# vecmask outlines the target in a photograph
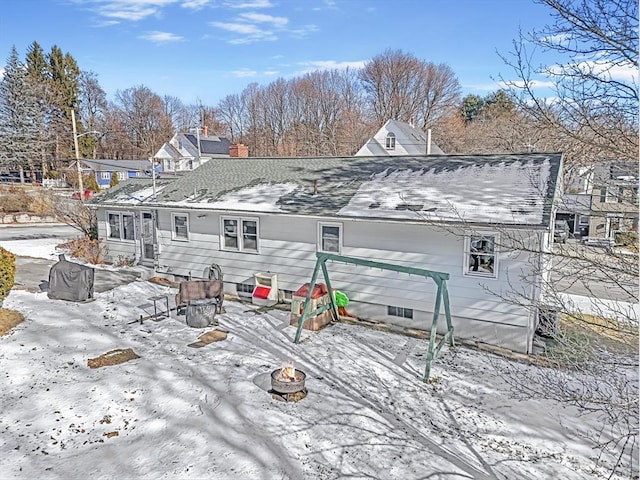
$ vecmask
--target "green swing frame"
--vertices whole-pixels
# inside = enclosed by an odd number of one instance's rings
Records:
[[[403,266],[322,252],[316,252],[316,262],[305,300],[302,314],[299,318],[294,343],[299,343],[302,329],[305,320],[312,318],[328,310],[332,310],[335,319],[339,318],[338,311],[326,263],[328,261],[333,261],[364,266],[414,275],[432,279],[437,284],[437,289],[430,333],[428,351],[423,382],[428,383],[432,363],[443,346],[448,343],[451,347],[455,347],[454,336],[454,330],[451,319],[447,282],[450,274],[430,270]],[[313,289],[319,274],[321,269],[329,293],[330,303],[318,306],[315,310],[311,310],[311,298]],[[440,340],[436,343],[438,321],[441,307],[443,307],[447,325],[447,330]]]

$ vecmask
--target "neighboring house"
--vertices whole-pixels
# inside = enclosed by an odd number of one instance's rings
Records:
[[[88,202],[97,210],[99,236],[107,247],[107,259],[128,258],[153,268],[155,273],[179,279],[208,277],[213,263],[222,267],[226,292],[250,297],[256,279],[272,276],[282,297],[286,298],[311,279],[318,251],[449,273],[448,287],[453,323],[458,336],[530,353],[538,318],[538,309],[526,307],[540,302],[545,265],[541,252],[550,250],[554,203],[562,162],[562,154],[528,154],[367,157],[218,159],[172,181],[160,178],[153,195],[149,180],[132,179]],[[364,318],[420,329],[430,329],[435,295],[435,283],[405,274],[335,262],[329,265],[332,285],[350,297],[349,312]],[[512,290],[524,296],[517,303],[504,300]]]
[[[427,135],[421,130],[410,124],[395,120],[388,120],[373,137],[366,142],[355,155],[358,156],[393,156],[410,155],[443,154],[443,151],[429,138],[429,148],[427,148]]]
[[[594,188],[592,196],[589,232],[589,237],[601,237],[616,240],[616,235],[628,232],[638,232],[638,221],[639,217],[638,204],[638,162],[609,162],[605,164],[597,164],[594,179]]]
[[[117,175],[119,181],[139,177],[152,177],[151,162],[147,160],[108,160],[100,159],[92,160],[82,159],[80,162],[83,175],[91,174],[95,176],[98,186],[102,189],[109,188],[112,176]],[[65,173],[73,175],[77,172],[77,166],[76,161],[72,161],[68,169],[65,169]],[[156,173],[160,172],[159,167],[156,167]]]
[[[194,170],[211,159],[217,158],[240,157],[248,157],[248,150],[246,146],[241,144],[232,144],[227,138],[215,136],[209,136],[205,127],[202,132],[192,133],[176,133],[169,142],[165,143],[155,155],[154,159],[162,164],[163,172],[181,172]]]
[[[557,208],[556,218],[559,220],[566,220],[569,226],[570,232],[574,237],[583,237],[589,235],[589,229],[591,210],[592,194],[565,194]]]

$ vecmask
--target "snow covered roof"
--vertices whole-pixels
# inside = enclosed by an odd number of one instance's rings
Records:
[[[249,212],[266,212],[297,215],[313,215],[338,218],[364,218],[399,221],[424,222],[463,222],[547,227],[550,222],[551,209],[563,156],[559,153],[524,153],[520,154],[370,157],[270,158],[222,158],[209,162],[156,190],[156,198],[127,191],[128,197],[144,198],[145,206]],[[97,197],[93,204],[117,204],[124,201],[118,186]]]

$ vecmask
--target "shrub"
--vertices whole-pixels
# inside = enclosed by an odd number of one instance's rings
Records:
[[[83,176],[83,185],[84,189],[89,189],[94,191],[95,192],[99,192],[100,188],[98,184],[94,175],[85,175],[87,176]]]
[[[15,186],[4,188],[2,188],[0,194],[0,209],[7,213],[28,212],[31,201],[29,194],[22,188]]]
[[[1,247],[0,248],[0,302],[5,299],[14,285],[16,268],[15,264],[16,256],[12,253]]]
[[[622,245],[627,246],[638,246],[638,233],[633,231],[629,231],[627,232],[617,232],[615,235],[615,242]]]
[[[88,237],[77,239],[60,246],[67,249],[72,257],[86,261],[88,263],[96,265],[103,264],[106,252],[106,246],[100,243],[99,239],[91,239]]]
[[[119,179],[117,173],[118,172],[113,172],[111,176],[110,182],[109,186],[112,187],[117,186],[119,183]]]
[[[31,192],[29,196],[29,200],[28,212],[38,215],[55,215],[54,202],[53,193],[49,190],[45,189],[42,189]]]

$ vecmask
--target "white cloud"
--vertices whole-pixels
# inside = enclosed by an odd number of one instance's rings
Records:
[[[552,88],[555,84],[555,82],[549,81],[536,80],[532,80],[528,82],[530,89],[535,89]],[[519,88],[526,86],[524,80],[508,80],[506,81],[501,81],[496,84],[499,88],[506,88],[512,85]]]
[[[357,61],[344,61],[340,62],[332,60],[326,60],[324,61],[315,61],[301,62],[300,65],[305,66],[304,70],[299,73],[306,73],[315,71],[320,70],[344,70],[348,68],[353,69],[359,69],[363,67],[366,62],[365,60]]]
[[[1,80],[4,76],[5,70],[4,68],[0,68],[0,78]]]
[[[571,38],[572,38],[571,35],[567,34],[556,34],[558,35],[553,35],[542,37],[541,36],[540,41],[545,42],[556,45],[566,45]]]
[[[210,3],[210,0],[186,0],[180,5],[184,8],[198,10],[202,8]]]
[[[243,69],[236,70],[231,72],[233,76],[240,78],[244,78],[253,77],[257,76],[258,73],[254,70],[251,70],[247,68],[241,68]]]
[[[244,13],[239,15],[240,19],[255,23],[269,23],[275,26],[280,28],[285,27],[289,20],[285,17],[277,17],[265,14],[253,13]]]
[[[257,35],[261,33],[261,30],[256,27],[255,25],[243,23],[234,23],[214,22],[210,22],[210,25],[221,29],[240,34],[249,35]]]
[[[227,42],[234,44],[245,44],[260,41],[273,41],[277,39],[277,37],[272,31],[260,28],[253,24],[243,23],[233,23],[211,22],[210,25],[227,31],[242,35],[242,37],[232,39]]]
[[[168,32],[150,31],[138,37],[155,43],[165,43],[181,41],[185,38],[184,37]]]
[[[98,5],[97,13],[104,17],[132,21],[138,21],[151,16],[156,15],[161,13],[163,7],[175,3],[177,0],[97,0],[96,2]]]
[[[250,0],[242,2],[236,0],[232,0],[225,2],[225,6],[232,8],[240,9],[249,8],[268,8],[274,5],[268,0]]]
[[[303,38],[312,33],[319,31],[318,27],[312,24],[311,24],[299,28],[290,30],[291,35],[298,38]]]
[[[95,25],[95,26],[100,27],[108,27],[120,24],[121,22],[117,20],[108,20],[106,21],[100,22]]]

